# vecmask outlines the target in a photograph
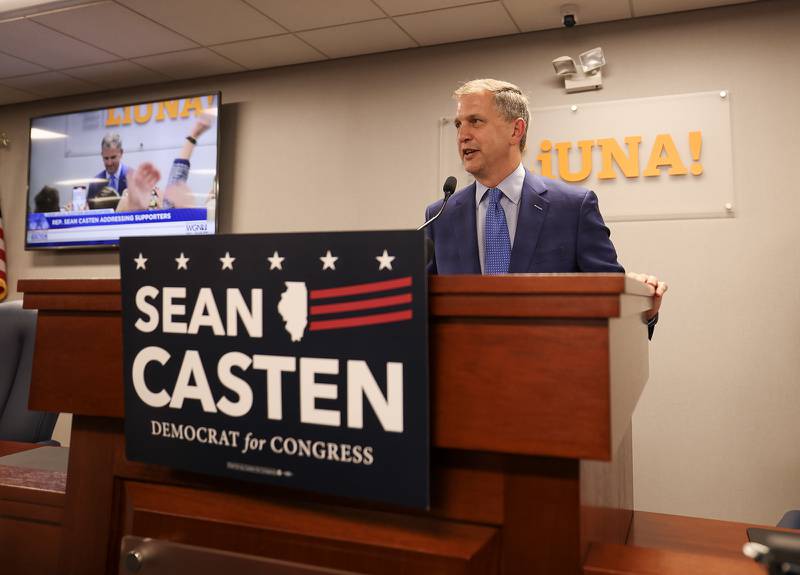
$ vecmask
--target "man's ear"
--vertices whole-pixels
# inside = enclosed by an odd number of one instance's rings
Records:
[[[521,118],[517,118],[514,122],[514,128],[512,134],[512,140],[515,145],[518,145],[521,140],[526,132],[526,124],[525,120]]]

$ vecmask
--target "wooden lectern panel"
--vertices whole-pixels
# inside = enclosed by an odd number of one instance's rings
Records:
[[[571,274],[498,277],[468,276],[430,277],[431,358],[433,401],[432,426],[433,446],[510,453],[608,459],[614,447],[610,434],[595,426],[609,423],[610,392],[625,393],[634,383],[639,393],[644,381],[611,383],[609,321],[625,313],[623,330],[643,341],[635,357],[625,357],[625,364],[646,364],[646,328],[637,316],[648,307],[647,289],[618,274]],[[18,288],[25,293],[25,307],[40,309],[37,349],[47,349],[48,360],[35,362],[30,404],[33,409],[123,418],[121,327],[118,280],[22,280]],[[635,399],[619,415],[628,421]],[[503,430],[509,424],[517,426],[498,436],[486,430]],[[495,381],[508,389],[495,395]],[[478,364],[481,378],[473,379]],[[476,394],[463,401],[464,392]]]
[[[616,273],[563,276],[431,277],[429,281],[431,346],[432,440],[432,507],[425,512],[216,478],[127,461],[124,454],[122,362],[119,282],[115,280],[33,280],[20,282],[26,307],[39,309],[36,353],[30,404],[33,409],[74,413],[59,574],[101,574],[118,569],[122,536],[133,535],[365,573],[579,574],[591,540],[623,544],[631,516],[629,419],[647,372],[646,329],[639,316],[649,305],[649,289]]]
[[[494,320],[481,324],[479,331],[469,322],[442,322],[431,327],[431,335],[434,342],[431,359],[434,380],[455,383],[435,387],[432,399],[434,415],[433,443],[441,447],[521,454],[532,454],[579,458],[609,459],[609,381],[607,328],[598,321],[576,325],[547,321],[522,323]],[[568,360],[575,348],[582,350],[579,359]],[[570,402],[559,401],[559,397],[572,397]],[[496,365],[504,365],[502,372],[497,371]],[[499,414],[506,414],[502,422],[498,421]],[[472,385],[457,385],[469,380]]]
[[[217,575],[222,572],[234,573],[238,575],[335,575],[365,575],[349,571],[336,570],[237,553],[221,551],[207,548],[176,543],[170,541],[126,535],[123,539],[121,552],[123,556],[119,571],[119,575],[174,575],[178,573],[190,573],[194,575]]]
[[[359,572],[397,574],[407,573],[486,574],[495,572],[498,549],[498,529],[420,516],[279,500],[256,500],[241,495],[127,481],[123,485],[124,531],[134,535],[157,538],[230,551]]]

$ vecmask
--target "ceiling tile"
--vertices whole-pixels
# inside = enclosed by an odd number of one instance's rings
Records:
[[[249,69],[267,68],[320,60],[325,59],[324,55],[293,35],[284,35],[267,38],[251,40],[215,46],[213,50],[242,65]]]
[[[487,0],[374,0],[382,9],[391,16],[436,10],[458,6],[485,2]]]
[[[333,3],[329,0],[245,0],[250,4],[286,28],[291,31],[304,30],[357,22],[384,17],[386,15],[370,0],[337,0]]]
[[[114,55],[57,32],[28,19],[18,19],[4,22],[0,22],[0,51],[52,69],[65,68],[111,61],[120,59]]]
[[[558,28],[563,26],[562,17],[560,7],[567,2],[563,0],[538,0],[534,2],[530,0],[502,0],[519,28],[524,32],[531,31]],[[629,0],[605,0],[601,2],[578,2],[577,25],[617,20],[631,17]]]
[[[754,0],[631,0],[634,15],[638,17],[698,9],[750,2]]]
[[[59,8],[80,4],[86,4],[93,0],[0,0],[0,18],[7,18],[24,16],[49,10]]]
[[[197,49],[139,58],[134,61],[150,69],[154,70],[174,79],[184,79],[218,75],[242,71],[243,67],[228,60],[206,48]]]
[[[10,56],[0,53],[0,78],[6,77],[23,75],[46,71],[46,69],[38,65]]]
[[[130,58],[197,47],[195,43],[140,15],[113,2],[102,2],[94,4],[66,9],[28,17],[39,23],[89,43],[125,58]]]
[[[167,3],[163,0],[117,0],[132,9],[204,45],[216,44],[285,33],[285,30],[255,9],[241,0],[171,0]]]
[[[9,87],[0,84],[0,105],[6,105],[19,102],[23,102],[38,99],[36,95]]]
[[[518,30],[499,1],[491,3],[451,8],[438,11],[396,17],[395,21],[402,27],[416,40],[421,44],[430,45],[518,33]]]
[[[416,45],[395,23],[388,19],[373,21],[334,27],[299,33],[300,37],[329,57],[335,58],[415,47]]]
[[[33,93],[45,97],[52,97],[96,91],[100,88],[95,85],[71,77],[59,72],[47,72],[45,73],[3,79],[2,83],[8,86]]]
[[[168,78],[161,74],[129,61],[122,61],[69,69],[63,72],[68,75],[109,89],[120,87],[142,85],[164,81]]]

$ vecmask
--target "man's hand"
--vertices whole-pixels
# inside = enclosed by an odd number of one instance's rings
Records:
[[[645,321],[649,321],[658,314],[662,301],[663,295],[668,291],[668,286],[665,282],[659,281],[657,277],[652,275],[629,272],[627,275],[631,278],[651,286],[654,290],[653,297],[653,305],[651,309],[644,313],[644,317]]]
[[[211,117],[205,113],[198,117],[196,122],[191,131],[190,136],[198,140],[200,136],[211,127]]]
[[[127,210],[134,211],[139,211],[148,209],[153,196],[153,190],[160,179],[161,175],[157,168],[151,162],[144,162],[135,169],[132,174],[129,172],[127,178],[128,182],[128,186],[127,190],[128,194]],[[118,211],[122,211],[118,206]]]

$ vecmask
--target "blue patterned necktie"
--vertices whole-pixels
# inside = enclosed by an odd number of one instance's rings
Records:
[[[486,215],[484,231],[484,275],[504,274],[508,273],[510,261],[511,249],[508,227],[503,209],[499,202],[503,192],[496,188],[488,189],[489,197],[489,203]]]
[[[116,190],[117,186],[116,185],[116,176],[113,174],[111,174],[109,180],[109,187],[110,187]]]

